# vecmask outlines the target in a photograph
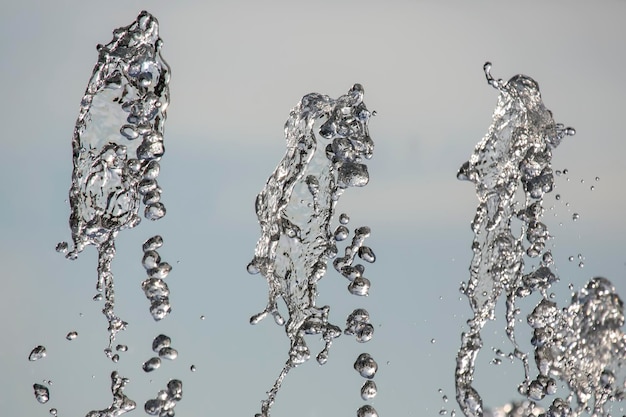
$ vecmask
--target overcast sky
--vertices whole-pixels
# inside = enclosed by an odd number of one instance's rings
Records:
[[[288,338],[270,319],[252,327],[247,320],[266,305],[266,281],[245,271],[260,233],[252,202],[284,153],[283,126],[291,108],[309,91],[339,97],[357,81],[365,87],[365,103],[378,114],[370,120],[370,133],[376,145],[368,187],[347,190],[337,207],[351,215],[351,226],[369,225],[373,230],[369,243],[379,260],[367,270],[373,286],[366,300],[349,295],[345,279],[332,272],[319,284],[319,303],[331,305],[331,321],[341,325],[354,307],[367,307],[377,330],[372,342],[361,346],[345,335],[337,340],[324,367],[311,361],[289,373],[271,415],[352,416],[363,403],[358,394],[362,380],[351,366],[360,352],[369,351],[379,363],[375,406],[381,416],[430,415],[455,408],[453,374],[460,335],[471,312],[457,289],[467,279],[472,237],[469,226],[477,204],[472,184],[455,180],[457,171],[489,127],[498,92],[486,84],[482,64],[493,61],[492,75],[506,79],[520,72],[538,80],[546,104],[557,121],[577,128],[554,152],[553,168],[570,172],[556,181],[561,200],[549,199],[545,221],[553,237],[555,261],[561,280],[553,289],[561,306],[570,298],[569,282],[579,289],[591,276],[606,276],[626,295],[626,235],[624,181],[626,173],[623,120],[626,86],[623,82],[626,3],[617,1],[493,2],[378,1],[250,2],[133,1],[92,3],[73,1],[42,2],[27,0],[0,4],[0,118],[2,125],[0,164],[0,261],[3,267],[2,338],[0,349],[0,407],[7,416],[44,416],[54,406],[62,417],[79,416],[111,405],[109,373],[115,369],[132,380],[125,392],[141,407],[174,377],[184,381],[184,398],[176,407],[177,416],[254,415],[287,357]],[[71,138],[79,104],[97,58],[96,44],[110,42],[112,29],[130,24],[144,7],[160,20],[163,56],[172,68],[171,95],[159,181],[168,213],[164,219],[120,233],[114,268],[118,313],[131,324],[117,339],[130,347],[117,365],[103,355],[107,334],[100,304],[91,300],[96,284],[96,250],[90,247],[73,263],[53,251],[57,242],[69,239],[67,195],[71,177]],[[153,323],[142,291],[141,242],[158,232],[166,240],[160,255],[175,267],[168,279],[174,312],[164,321]],[[503,322],[491,323],[476,378],[487,407],[515,399],[521,364],[490,365],[493,346],[506,350]],[[150,341],[159,333],[170,335],[180,357],[145,375],[140,364],[151,356]],[[52,380],[50,403],[39,405],[32,394],[32,383]],[[48,348],[48,357],[33,364],[26,360],[31,349],[41,343]],[[70,330],[79,331],[76,341],[64,340]],[[584,257],[584,269],[567,257]]]

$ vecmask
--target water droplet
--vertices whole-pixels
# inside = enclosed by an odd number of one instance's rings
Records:
[[[582,262],[583,261],[579,262],[579,267],[582,268],[584,267],[584,263]]]
[[[376,361],[367,353],[361,353],[357,359],[354,364],[354,368],[362,377],[370,379],[374,378],[378,368]]]
[[[374,398],[377,394],[377,388],[376,383],[372,380],[368,380],[366,381],[365,381],[361,388],[361,398],[366,401],[371,399]]]
[[[51,408],[49,411],[49,412],[52,416],[56,417],[58,413],[56,408]]]
[[[127,345],[119,344],[116,346],[116,350],[120,352],[126,352],[128,349]]]
[[[190,371],[193,372],[197,371],[196,370],[196,366],[195,365],[191,365],[190,367]]]
[[[61,242],[56,245],[55,250],[58,252],[66,254],[68,250],[68,243],[66,242]]]
[[[343,225],[345,225],[349,223],[350,219],[350,217],[345,213],[341,213],[339,217],[339,222]]]
[[[71,331],[66,335],[66,339],[71,341],[72,340],[76,339],[76,338],[78,335],[79,334],[75,331]]]
[[[158,357],[152,357],[147,361],[143,363],[142,368],[145,372],[151,372],[159,368],[161,364],[161,359]]]
[[[200,318],[201,320],[205,320],[205,316],[203,315],[201,315]]]
[[[155,251],[161,247],[162,247],[163,243],[164,243],[163,239],[160,235],[156,235],[148,239],[143,243],[142,248],[144,252],[153,251]]]
[[[100,293],[97,294],[92,297],[93,302],[94,301],[101,301],[103,299],[103,295]]]
[[[161,334],[156,337],[155,338],[152,343],[152,350],[157,353],[162,349],[166,348],[171,346],[171,338],[165,335]]]
[[[358,276],[348,285],[348,289],[351,294],[361,296],[367,296],[369,291],[370,285],[370,281],[364,277]]]
[[[163,359],[174,360],[177,358],[178,354],[177,350],[174,349],[170,347],[164,347],[158,351],[159,357]]]
[[[28,357],[29,361],[35,361],[40,359],[46,357],[47,354],[46,349],[44,346],[38,345],[40,346],[36,346],[30,353]]]
[[[376,411],[372,406],[368,405],[364,405],[357,410],[357,417],[378,417],[378,415]]]
[[[436,342],[436,339],[432,338],[434,339],[431,339],[430,343],[433,344],[437,343]]]
[[[577,221],[579,218],[580,217],[578,213],[574,213],[572,216],[573,221]]]
[[[37,383],[33,385],[34,393],[36,399],[39,403],[44,404],[48,402],[49,400],[49,391],[47,387],[43,385]]]

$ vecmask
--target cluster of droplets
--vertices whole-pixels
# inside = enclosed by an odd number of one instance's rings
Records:
[[[470,267],[470,280],[460,288],[468,298],[475,316],[468,322],[470,329],[462,334],[462,344],[457,356],[455,376],[458,403],[466,416],[477,417],[483,414],[482,399],[472,385],[474,376],[475,360],[482,345],[480,332],[487,321],[495,318],[495,305],[503,290],[506,296],[506,333],[513,346],[513,356],[522,361],[526,377],[518,390],[530,398],[535,394],[536,384],[530,381],[528,355],[521,351],[515,339],[516,299],[538,291],[545,299],[548,289],[557,278],[550,268],[553,262],[552,253],[544,248],[550,236],[546,225],[541,222],[544,194],[552,191],[555,182],[551,166],[551,154],[565,136],[575,134],[574,130],[554,122],[552,114],[543,104],[538,85],[533,79],[523,75],[516,75],[507,82],[494,79],[490,73],[491,64],[487,63],[484,68],[487,81],[500,92],[491,127],[470,158],[460,169],[457,178],[474,182],[479,203],[471,228],[475,235],[472,247],[474,254]],[[539,259],[539,267],[524,275],[524,253],[531,259]],[[521,223],[522,234],[515,236],[512,223],[517,218]],[[553,390],[553,384],[546,380],[545,390]],[[518,190],[521,184],[523,198],[519,201]]]
[[[166,317],[171,312],[171,307],[169,299],[170,291],[164,279],[168,275],[172,268],[169,263],[161,261],[161,257],[157,251],[163,244],[163,240],[161,236],[155,235],[144,242],[142,247],[144,254],[142,260],[142,264],[148,273],[148,278],[143,281],[141,285],[146,297],[150,302],[150,312],[154,320],[158,321]]]
[[[105,304],[103,312],[109,323],[110,342],[109,351],[117,333],[125,328],[127,323],[114,314],[114,287],[111,263],[115,255],[115,239],[120,230],[134,227],[140,222],[139,209],[142,199],[145,206],[144,217],[155,221],[165,215],[165,208],[160,201],[161,190],[157,182],[160,169],[158,161],[164,153],[163,130],[169,98],[170,69],[161,56],[162,42],[158,34],[158,21],[144,10],[131,25],[113,30],[113,40],[105,45],[98,45],[99,57],[83,97],[73,136],[73,171],[69,199],[71,208],[70,225],[74,247],[69,253],[66,241],[57,245],[57,251],[64,252],[69,259],[75,259],[87,245],[95,245],[98,251],[98,275],[97,290],[104,293]]]
[[[343,257],[337,257],[333,263],[335,269],[344,277],[349,280],[348,291],[352,294],[358,296],[368,296],[371,283],[368,279],[364,277],[365,267],[362,263],[355,263],[357,257],[368,263],[375,263],[376,257],[372,249],[364,244],[365,240],[369,237],[371,232],[369,227],[364,226],[355,229],[351,243],[346,245]],[[370,341],[374,334],[374,328],[370,321],[370,316],[368,311],[362,308],[357,308],[347,317],[344,335],[354,335],[358,343],[365,343]],[[366,380],[361,387],[361,397],[365,402],[373,399],[377,393],[377,386],[373,379],[378,369],[378,365],[369,353],[361,353],[354,363],[354,369]],[[349,236],[349,230],[347,226],[349,222],[349,216],[343,212],[339,218],[339,226],[335,229],[334,236],[335,241],[340,242],[347,240]],[[378,417],[377,413],[373,406],[366,404],[357,410],[357,417]]]
[[[159,355],[155,356],[143,363],[142,368],[145,372],[151,372],[159,368],[161,364],[161,359],[174,360],[178,357],[178,351],[171,346],[171,338],[165,335],[161,334],[153,339],[152,346],[152,350]]]
[[[320,364],[326,363],[331,342],[341,334],[341,329],[328,321],[330,307],[316,307],[317,284],[326,272],[328,260],[337,255],[337,248],[330,227],[334,214],[335,204],[346,188],[366,185],[370,179],[364,160],[371,158],[374,146],[368,131],[368,122],[371,114],[363,102],[363,87],[356,83],[348,93],[334,100],[327,96],[314,93],[306,95],[291,112],[285,126],[287,149],[285,155],[256,199],[255,208],[261,230],[254,257],[247,269],[250,274],[262,273],[269,285],[268,302],[265,309],[251,318],[250,323],[256,324],[270,313],[277,324],[284,325],[291,344],[287,361],[262,405],[260,416],[267,417],[282,382],[289,370],[308,360],[311,354],[304,339],[305,335],[320,335],[326,344],[316,357]],[[325,119],[319,128],[319,135],[331,143],[320,147],[313,127],[318,119]],[[354,290],[366,295],[370,282],[357,279]],[[278,310],[278,299],[285,301],[289,317],[286,322]]]
[[[145,412],[149,415],[161,417],[175,417],[175,405],[182,399],[183,392],[182,391],[182,382],[176,379],[172,379],[167,383],[167,388],[158,392],[156,398],[147,400],[144,406]]]

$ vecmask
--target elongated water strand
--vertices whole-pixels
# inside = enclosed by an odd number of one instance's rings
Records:
[[[326,347],[316,356],[320,364],[325,363],[332,340],[341,334],[341,329],[329,322],[329,306],[316,307],[317,283],[325,274],[328,260],[336,256],[335,238],[330,227],[337,201],[347,187],[366,185],[370,179],[364,160],[372,157],[373,144],[368,131],[369,112],[363,102],[363,88],[357,83],[344,95],[335,100],[327,96],[314,93],[305,96],[291,112],[285,126],[287,152],[257,197],[255,207],[262,234],[257,244],[254,257],[248,266],[248,271],[253,274],[260,272],[268,282],[269,289],[268,302],[265,309],[250,319],[253,325],[271,313],[278,325],[286,323],[278,310],[278,300],[282,299],[287,307],[286,333],[290,341],[289,358],[262,406],[261,416],[268,416],[276,395],[283,380],[289,371],[310,358],[310,351],[303,337],[308,334],[322,335]],[[319,119],[324,119],[319,129],[319,136],[330,142],[325,146],[320,144],[314,132],[314,124]]]
[[[483,412],[482,399],[472,385],[474,374],[474,363],[482,344],[480,332],[487,321],[495,318],[495,306],[502,292],[506,295],[507,335],[513,344],[513,355],[522,361],[526,377],[519,390],[528,395],[530,375],[527,354],[521,351],[515,339],[515,323],[516,297],[525,296],[538,289],[544,294],[556,278],[542,259],[541,269],[524,276],[524,254],[533,259],[544,253],[545,242],[549,237],[546,226],[541,222],[543,195],[552,190],[554,180],[551,167],[551,151],[560,144],[564,136],[573,134],[574,130],[555,123],[550,112],[543,104],[537,82],[526,76],[518,74],[505,83],[492,77],[490,73],[491,63],[486,63],[485,72],[489,84],[498,89],[500,93],[489,131],[477,146],[469,161],[464,164],[457,175],[459,179],[473,181],[479,202],[472,226],[475,235],[472,247],[474,254],[470,267],[470,279],[461,291],[468,297],[474,316],[469,322],[470,329],[462,334],[462,343],[458,353],[455,377],[458,403],[467,417],[481,416]],[[512,228],[513,219],[521,220],[521,235],[515,235]],[[517,192],[521,184],[523,193]]]
[[[127,324],[114,313],[114,286],[111,263],[115,255],[115,239],[120,230],[135,227],[140,221],[139,210],[143,196],[144,216],[155,221],[166,213],[160,198],[161,190],[156,180],[159,173],[158,161],[164,152],[163,133],[165,114],[169,101],[169,87],[170,69],[161,56],[162,41],[159,37],[157,20],[144,10],[130,26],[114,29],[112,42],[97,47],[99,56],[81,103],[72,142],[73,154],[73,174],[69,196],[71,211],[69,222],[72,234],[73,248],[66,256],[74,260],[87,245],[94,245],[98,251],[98,274],[97,289],[104,292],[105,305],[103,311],[109,323],[110,342],[107,352],[110,352],[116,333],[125,328]],[[64,241],[56,247],[60,251],[66,251],[68,246]]]
[[[111,391],[113,395],[113,400],[111,406],[102,410],[95,410],[86,414],[86,417],[117,417],[135,409],[136,407],[136,403],[125,395],[123,391],[129,381],[128,378],[122,378],[116,370],[111,375]]]

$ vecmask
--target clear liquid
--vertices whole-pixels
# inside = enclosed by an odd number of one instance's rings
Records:
[[[317,283],[326,273],[328,261],[339,253],[335,242],[347,239],[349,232],[345,225],[350,220],[345,214],[340,217],[341,226],[333,233],[331,229],[336,203],[346,188],[366,185],[370,178],[364,161],[372,157],[374,146],[368,131],[369,112],[363,102],[363,88],[357,84],[345,95],[334,100],[327,96],[314,93],[305,96],[291,112],[285,126],[287,149],[285,155],[256,199],[256,212],[261,229],[261,236],[257,244],[254,257],[248,266],[248,273],[260,273],[268,282],[268,302],[264,309],[249,320],[254,325],[271,313],[278,325],[284,325],[290,344],[288,359],[262,405],[260,416],[269,416],[270,410],[284,378],[291,369],[307,361],[312,356],[305,340],[305,335],[320,335],[326,346],[315,356],[320,364],[326,363],[333,340],[341,334],[341,329],[329,321],[330,306],[317,306]],[[372,263],[375,258],[370,248],[359,252],[365,238],[369,235],[369,228],[357,228],[353,244],[347,248],[338,270],[344,267],[356,271],[350,279],[354,294],[367,295],[370,283],[352,264],[357,253]],[[350,324],[350,332],[358,332],[363,342],[370,340],[374,328],[366,322]],[[279,299],[286,304],[288,315],[286,322],[278,308]],[[323,119],[319,128],[319,141],[314,132],[314,124],[319,119]]]
[[[500,92],[491,127],[470,158],[459,170],[458,179],[473,181],[479,202],[472,226],[475,235],[472,247],[474,254],[470,267],[470,279],[460,290],[468,297],[474,316],[468,321],[469,329],[463,333],[455,374],[457,401],[467,417],[483,416],[484,411],[481,397],[473,385],[476,358],[482,346],[481,331],[487,321],[495,319],[496,304],[502,294],[506,300],[506,332],[511,344],[512,356],[521,362],[525,376],[517,389],[526,399],[486,412],[491,415],[523,415],[570,416],[588,412],[598,415],[606,415],[605,404],[610,400],[621,400],[625,381],[616,378],[625,353],[626,338],[620,328],[624,324],[623,305],[610,282],[604,278],[594,278],[582,289],[574,295],[569,306],[560,309],[550,298],[547,290],[559,279],[551,268],[554,261],[546,243],[550,236],[547,225],[542,222],[544,195],[552,191],[554,183],[551,161],[552,152],[565,136],[575,134],[574,130],[554,122],[552,114],[543,104],[537,82],[526,76],[518,75],[505,82],[492,78],[489,62],[484,67],[488,82]],[[540,294],[541,300],[526,318],[533,331],[534,371],[529,353],[521,350],[516,340],[515,325],[519,311],[517,301],[534,293]],[[553,399],[545,411],[538,402],[545,398]],[[563,382],[568,389],[558,388]]]

